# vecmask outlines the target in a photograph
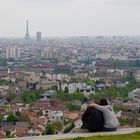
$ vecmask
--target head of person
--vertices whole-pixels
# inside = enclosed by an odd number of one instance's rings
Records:
[[[98,103],[102,106],[104,106],[109,105],[108,100],[104,98],[102,99],[100,99],[100,103]]]

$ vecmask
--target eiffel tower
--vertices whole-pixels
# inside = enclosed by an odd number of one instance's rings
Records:
[[[30,40],[30,38],[28,26],[28,19],[26,22],[26,29],[25,40],[28,40],[26,41]]]

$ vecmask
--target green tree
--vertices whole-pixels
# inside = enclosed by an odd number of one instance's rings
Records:
[[[85,98],[84,94],[77,92],[70,94],[61,92],[61,93],[54,96],[54,98],[60,99],[63,100],[78,100],[82,102],[83,102],[84,98]]]
[[[22,95],[22,99],[24,103],[28,104],[34,102],[40,98],[40,96],[44,91],[41,87],[40,89],[28,91],[25,91]]]
[[[10,138],[9,137],[11,136],[11,132],[8,130],[6,130],[6,137]]]
[[[68,68],[57,68],[52,72],[55,74],[63,74],[74,75],[74,74],[73,70],[72,70]]]
[[[79,87],[78,89],[77,87],[76,92],[80,92]]]
[[[18,118],[19,117],[21,116],[21,112],[17,111],[16,110],[15,114]]]
[[[130,124],[131,121],[128,119],[120,119],[120,124],[122,125],[126,125]]]
[[[16,118],[14,114],[12,113],[14,112],[9,112],[8,114],[7,121],[11,122],[16,120]]]
[[[69,93],[69,91],[68,87],[65,87],[64,93]]]
[[[0,85],[6,85],[10,84],[10,81],[1,79],[0,81]]]
[[[51,85],[51,90],[59,91],[58,90],[58,86],[57,85],[53,85],[52,87]]]
[[[90,78],[86,78],[82,81],[88,85],[95,86],[95,81],[88,79]]]
[[[76,125],[72,122],[69,126],[65,128],[64,133],[67,133],[71,131],[75,126]]]
[[[47,127],[46,135],[56,134],[55,133],[55,128],[52,124],[48,124]]]
[[[57,130],[61,131],[63,128],[63,124],[59,121],[55,120],[57,121],[53,121],[52,124],[55,128]]]
[[[69,110],[70,111],[79,111],[81,109],[80,105],[73,104],[69,104],[66,106]]]
[[[14,100],[16,97],[16,93],[11,93],[9,96],[10,101],[11,100]]]

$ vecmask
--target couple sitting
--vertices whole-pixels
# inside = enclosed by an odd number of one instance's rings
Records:
[[[119,125],[119,123],[114,112],[112,107],[111,107],[106,99],[101,99],[99,104],[94,104],[96,103],[91,104],[84,113],[82,117],[83,126],[82,124],[81,128],[83,129],[87,129],[91,132],[106,131],[113,131],[117,130],[117,129]]]

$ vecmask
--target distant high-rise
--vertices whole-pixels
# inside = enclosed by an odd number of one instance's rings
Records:
[[[37,43],[41,43],[41,32],[37,32],[36,35],[36,41]]]
[[[26,29],[25,40],[30,40],[29,30],[28,25],[28,19],[26,22]]]
[[[7,48],[6,51],[6,58],[19,58],[20,56],[20,48],[14,47],[9,47],[11,48]]]

